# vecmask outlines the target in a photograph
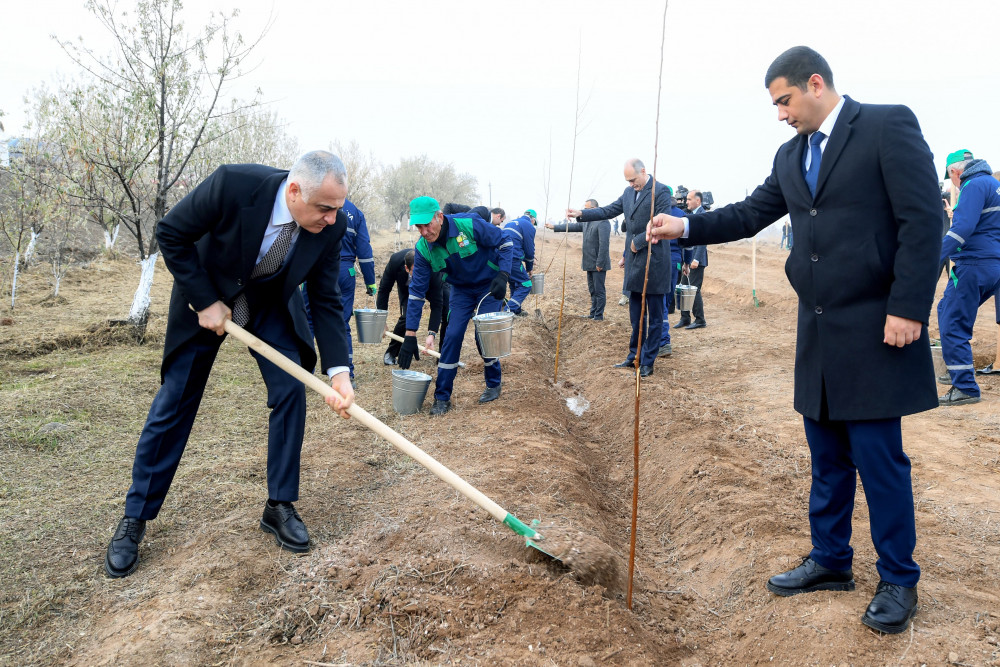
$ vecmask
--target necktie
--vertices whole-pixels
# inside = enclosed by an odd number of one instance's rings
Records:
[[[820,145],[825,138],[825,134],[817,130],[810,138],[810,164],[808,169],[805,174],[805,180],[811,194],[815,197],[815,193],[822,156],[822,151]]]
[[[296,227],[295,221],[283,225],[277,237],[263,257],[253,270],[249,279],[253,280],[272,275],[280,268],[290,247],[292,235]],[[234,302],[233,315],[233,321],[241,327],[245,327],[249,320],[249,310],[247,298],[245,293],[241,293]]]

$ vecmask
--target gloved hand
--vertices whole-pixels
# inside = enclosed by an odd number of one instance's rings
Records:
[[[371,284],[366,286],[366,292],[367,296],[373,296],[376,294],[377,288],[375,284]]]
[[[408,369],[413,359],[419,360],[418,342],[415,336],[409,335],[404,337],[404,341],[397,359],[399,367],[403,369]]]
[[[490,292],[491,296],[498,300],[503,300],[506,294],[509,276],[506,272],[500,271],[491,283]]]

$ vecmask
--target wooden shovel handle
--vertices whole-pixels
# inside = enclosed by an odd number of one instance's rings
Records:
[[[389,442],[400,451],[418,462],[439,478],[501,522],[507,518],[508,512],[481,492],[394,430],[355,403],[348,408],[348,413],[366,427]],[[225,320],[225,331],[321,395],[339,397],[338,393],[328,384],[236,324],[231,320]]]
[[[440,353],[425,347],[418,344],[418,349],[422,352],[427,353],[439,359],[441,357]],[[404,338],[387,331],[384,335],[392,339],[401,343],[404,342]]]

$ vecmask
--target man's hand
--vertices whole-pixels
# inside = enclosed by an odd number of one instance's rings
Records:
[[[634,243],[634,240],[630,242],[630,249],[633,254],[637,253],[637,250]]]
[[[436,338],[434,334],[428,334],[426,338],[424,347],[428,350],[433,350]]]
[[[690,263],[690,268],[693,269],[697,269],[699,265],[699,264],[698,260],[693,259]]]
[[[325,398],[325,402],[344,419],[351,418],[347,411],[354,402],[355,394],[350,382],[349,372],[345,371],[336,375],[332,378],[331,385],[334,390],[339,394],[340,398],[329,396]]]
[[[582,210],[572,209],[566,209],[566,217],[573,219],[578,219],[582,214]]]
[[[419,360],[418,344],[416,339],[415,332],[407,331],[397,359],[398,364],[401,369],[408,369],[413,359]]]
[[[680,218],[662,213],[656,215],[647,226],[646,237],[647,241],[654,244],[661,240],[667,240],[680,238],[684,230],[683,218]]]
[[[689,264],[685,264],[682,269],[682,273],[685,277],[690,275],[690,266]]]
[[[619,260],[618,264],[618,268],[623,268],[625,263],[625,261],[624,256]]]
[[[887,314],[884,330],[884,343],[901,348],[915,341],[920,337],[923,325],[921,322]]]
[[[500,271],[494,278],[491,284],[490,291],[491,296],[498,300],[503,300],[506,294],[509,276],[506,272]]]
[[[598,272],[605,272],[603,271],[606,270],[599,266],[596,266],[595,269]]]
[[[232,310],[220,300],[215,302],[208,307],[202,310],[197,312],[199,326],[213,331],[220,336],[225,334],[225,321],[232,319]]]
[[[552,223],[548,222],[547,222],[543,225],[547,228],[550,229],[554,229],[554,225]]]

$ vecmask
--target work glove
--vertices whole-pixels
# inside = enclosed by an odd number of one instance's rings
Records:
[[[377,288],[375,284],[370,284],[366,286],[366,292],[367,296],[373,296],[376,294]]]
[[[506,272],[500,271],[491,283],[490,292],[491,296],[498,300],[503,300],[506,294],[509,276]]]
[[[404,336],[404,341],[397,359],[398,365],[403,369],[408,369],[413,359],[419,360],[419,356],[418,345],[416,337],[411,335]]]

